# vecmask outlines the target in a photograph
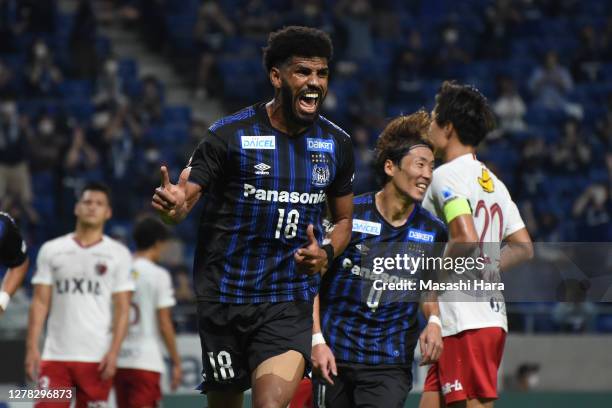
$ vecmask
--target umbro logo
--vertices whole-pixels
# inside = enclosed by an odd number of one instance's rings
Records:
[[[270,174],[268,170],[272,167],[264,163],[260,163],[254,166],[255,170],[256,168],[255,174],[260,175],[268,175]]]

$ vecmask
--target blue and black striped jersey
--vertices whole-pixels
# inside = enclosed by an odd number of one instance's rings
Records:
[[[447,229],[441,221],[417,204],[404,225],[400,227],[391,226],[377,210],[375,203],[375,193],[368,193],[354,198],[353,231],[350,243],[342,254],[337,257],[332,267],[322,278],[320,294],[320,314],[323,333],[338,362],[378,365],[411,365],[418,335],[417,315],[419,304],[412,298],[408,301],[384,301],[379,291],[375,291],[371,279],[371,271],[362,267],[362,262],[375,247],[379,254],[390,250],[389,256],[400,247],[407,252],[423,250],[427,257],[439,254],[442,245],[436,243],[447,242]],[[423,275],[425,271],[418,271],[416,276]]]
[[[21,265],[27,259],[26,247],[25,243],[12,217],[6,213],[0,211],[0,266],[11,268]]]
[[[211,126],[207,135],[196,149],[189,163],[191,167],[190,181],[203,186],[205,207],[202,213],[194,264],[194,278],[198,300],[231,303],[252,303],[312,300],[318,289],[319,278],[305,275],[296,271],[294,252],[307,243],[306,229],[309,224],[313,224],[316,238],[322,238],[322,220],[327,196],[342,196],[352,193],[354,162],[350,137],[343,130],[321,116],[304,132],[296,136],[289,136],[272,127],[264,104],[260,103],[218,121]]]

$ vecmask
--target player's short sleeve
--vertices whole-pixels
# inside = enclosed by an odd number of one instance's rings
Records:
[[[120,245],[116,252],[117,252],[116,256],[117,262],[114,277],[114,281],[112,291],[114,293],[126,291],[133,291],[135,288],[134,282],[132,278],[132,258],[128,249]]]
[[[11,217],[4,213],[0,213],[0,264],[6,267],[11,268],[21,265],[27,258],[27,250],[26,245],[17,227]]]
[[[425,203],[433,204],[433,209],[426,205],[427,209],[432,210],[439,216],[444,218],[444,222],[449,223],[457,213],[461,214],[471,212],[468,199],[469,195],[469,189],[459,176],[448,171],[435,172],[425,198]]]
[[[189,181],[199,184],[204,189],[211,185],[215,181],[222,177],[224,171],[227,167],[228,155],[228,141],[223,138],[213,131],[209,130],[207,135],[203,139],[195,150],[190,159],[188,164],[191,168],[191,172],[189,177]]]
[[[338,197],[344,196],[353,192],[353,183],[355,167],[353,149],[351,139],[347,135],[336,139],[338,146],[338,153],[337,151],[338,163],[337,171],[333,181],[328,188],[326,192],[329,196]]]
[[[170,307],[174,306],[176,303],[172,281],[169,273],[165,270],[161,269],[160,272],[161,272],[157,281],[156,302],[156,306],[158,309]]]
[[[523,221],[517,206],[513,201],[510,201],[505,215],[507,221],[502,235],[502,239],[505,239],[512,234],[521,229],[526,227]]]
[[[36,265],[36,270],[34,275],[32,278],[31,283],[34,284],[53,285],[53,280],[51,262],[51,257],[50,244],[46,242],[40,249],[37,256]]]

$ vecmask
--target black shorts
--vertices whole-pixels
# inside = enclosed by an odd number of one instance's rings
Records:
[[[344,365],[338,363],[338,377],[333,377],[334,385],[330,385],[322,379],[316,379],[313,383],[313,399],[315,408],[403,408],[408,394],[412,387],[412,377],[411,366],[376,366],[356,364]]]
[[[297,301],[293,302],[249,304],[227,304],[212,302],[198,302],[198,325],[202,349],[203,381],[199,388],[204,393],[211,390],[220,391],[244,391],[251,387],[251,374],[259,364],[272,357],[293,350],[300,352],[306,360],[306,368],[310,367],[312,328],[312,302]]]

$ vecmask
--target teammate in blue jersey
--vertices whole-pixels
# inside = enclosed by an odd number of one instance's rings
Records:
[[[324,379],[315,386],[315,400],[319,407],[402,407],[412,384],[411,366],[418,335],[417,315],[419,307],[419,295],[427,295],[421,303],[423,312],[428,322],[420,337],[422,364],[436,362],[442,351],[441,327],[437,301],[433,294],[416,292],[385,300],[388,293],[381,292],[372,282],[374,270],[364,260],[375,251],[394,257],[400,247],[403,254],[414,256],[439,256],[448,237],[444,224],[419,205],[432,178],[434,158],[431,146],[424,138],[429,125],[429,115],[421,111],[408,116],[402,116],[389,123],[378,139],[376,149],[376,169],[382,190],[355,197],[351,242],[322,279],[320,294],[315,302],[312,357],[315,373]],[[426,279],[426,271],[410,271],[418,279]],[[387,276],[389,283],[394,279]]]
[[[178,222],[186,216],[203,193],[205,198],[194,263],[194,278],[198,300],[199,327],[203,352],[203,376],[202,391],[206,393],[210,407],[242,407],[242,392],[252,386],[254,407],[286,407],[299,383],[310,360],[313,299],[318,290],[320,277],[336,254],[343,252],[350,239],[352,224],[352,181],[354,165],[351,140],[344,131],[320,115],[319,111],[327,92],[332,46],[329,36],[320,30],[291,26],[270,34],[264,53],[264,63],[275,92],[273,101],[256,104],[214,123],[182,172],[177,184],[170,183],[166,167],[162,167],[162,185],[155,192],[152,203],[166,221]],[[326,202],[337,226],[328,245],[320,246],[323,218]]]

